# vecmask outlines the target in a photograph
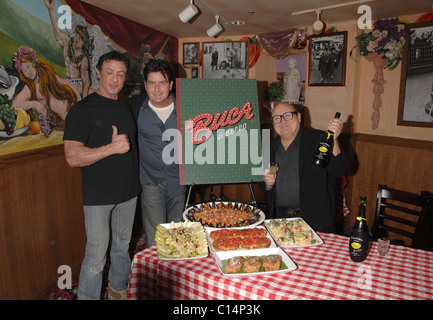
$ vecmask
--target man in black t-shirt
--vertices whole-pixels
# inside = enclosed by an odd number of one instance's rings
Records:
[[[111,242],[108,298],[113,299],[125,299],[131,263],[129,253],[129,246],[135,214],[137,198],[141,191],[138,169],[138,150],[136,140],[136,124],[131,112],[118,95],[125,82],[127,70],[127,58],[119,52],[113,51],[101,56],[96,68],[99,79],[99,89],[77,103],[68,112],[63,140],[66,160],[71,167],[80,167],[82,172],[82,187],[85,222],[87,239],[85,256],[81,269],[78,290],[78,299],[99,299],[101,294],[102,278],[111,231]]]

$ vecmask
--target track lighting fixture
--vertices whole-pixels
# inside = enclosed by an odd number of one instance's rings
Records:
[[[185,23],[189,21],[191,19],[196,15],[198,14],[198,8],[194,5],[193,0],[190,0],[190,5],[187,6],[179,15],[180,20]]]
[[[216,22],[214,25],[207,30],[207,33],[209,37],[214,37],[224,30],[222,26],[219,22],[220,18],[224,25],[228,23],[221,17],[211,8],[206,5],[203,1],[204,0],[196,0],[200,5],[201,6],[215,16]],[[193,17],[197,15],[199,11],[198,8],[194,5],[193,0],[190,0],[190,5],[187,6],[179,15],[180,20],[185,23],[192,19]]]
[[[218,34],[223,31],[223,27],[219,24],[219,16],[217,15],[215,16],[216,22],[212,27],[210,27],[207,31],[207,33],[209,37],[214,37]]]
[[[326,25],[320,18],[321,10],[316,10],[317,19],[313,24],[313,31],[314,35],[319,35],[325,30],[326,26]]]

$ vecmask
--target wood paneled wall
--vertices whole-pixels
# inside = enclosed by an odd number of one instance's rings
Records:
[[[0,157],[0,299],[40,299],[46,297],[49,291],[56,288],[58,278],[64,273],[58,274],[58,267],[62,265],[71,266],[73,273],[73,278],[78,276],[79,269],[83,258],[86,238],[85,233],[81,189],[81,174],[80,169],[70,169],[65,160],[62,145],[27,152],[23,152]]]
[[[357,216],[359,200],[361,195],[367,195],[367,205],[366,216],[369,226],[373,227],[378,185],[385,184],[390,187],[416,193],[420,193],[422,190],[433,191],[433,141],[426,141],[374,135],[357,134],[350,138],[350,144],[353,148],[349,155],[350,159],[350,168],[348,174],[349,183],[347,189],[347,194],[349,208],[353,211],[346,217],[345,226],[345,233],[349,234]]]

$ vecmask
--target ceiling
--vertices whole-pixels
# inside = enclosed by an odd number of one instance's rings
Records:
[[[194,0],[194,4],[199,8],[199,14],[186,24],[179,19],[178,14],[190,4],[190,0],[87,0],[82,1],[88,3],[178,38],[199,37],[207,37],[206,30],[215,23],[214,12],[222,18],[220,22],[225,30],[219,35],[225,37],[239,35],[248,35],[287,30],[293,28],[304,28],[312,25],[316,18],[316,9],[343,4],[347,5],[340,8],[334,8],[322,10],[321,18],[329,26],[346,21],[357,21],[365,12],[358,13],[358,7],[363,4],[371,7],[373,21],[381,18],[400,17],[405,15],[418,14],[432,11],[432,0],[379,0],[362,3],[355,0]],[[292,15],[293,12],[305,11],[306,10],[314,10],[308,14]],[[233,25],[231,21],[244,21],[245,25]]]

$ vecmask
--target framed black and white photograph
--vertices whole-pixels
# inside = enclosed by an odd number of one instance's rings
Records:
[[[309,86],[345,86],[346,64],[347,40],[347,31],[320,35],[318,36],[311,36],[309,47]]]
[[[199,62],[199,44],[200,43],[197,42],[193,43],[184,43],[183,46],[183,64],[198,64]]]
[[[191,70],[191,78],[199,78],[199,68],[197,67],[192,67]]]
[[[406,32],[405,36],[406,42],[403,53],[398,115],[397,124],[399,125],[421,127],[433,127],[433,21],[426,21],[417,23],[407,24],[405,27]]]
[[[247,79],[248,75],[248,42],[238,41],[231,42],[227,41],[228,42],[203,42],[203,78],[213,78],[222,79],[226,78],[243,79]]]

